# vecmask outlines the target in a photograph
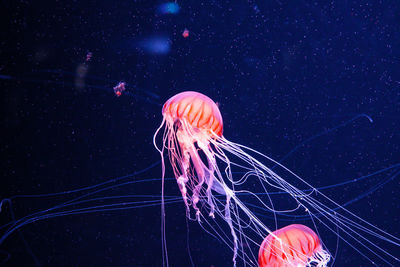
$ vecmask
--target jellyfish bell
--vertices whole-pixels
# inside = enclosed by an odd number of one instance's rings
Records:
[[[327,265],[330,259],[330,255],[327,251],[323,250],[321,242],[317,234],[307,226],[299,224],[292,224],[277,230],[267,236],[262,243],[260,247],[258,259],[259,267],[286,267],[293,266],[297,267],[314,266],[322,267]]]
[[[171,122],[177,120],[187,121],[192,127],[206,132],[211,135],[212,131],[219,136],[222,136],[223,126],[222,116],[216,103],[211,99],[205,95],[197,92],[187,91],[176,95],[167,100],[162,109],[162,113],[166,120]]]

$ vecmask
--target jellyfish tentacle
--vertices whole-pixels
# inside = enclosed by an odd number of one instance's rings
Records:
[[[177,178],[177,183],[183,198],[186,209],[186,214],[189,219],[190,217],[190,210],[188,200],[188,196],[187,189],[186,185],[189,180],[188,174],[190,171],[190,156],[188,152],[186,151],[185,144],[179,141],[179,135],[183,135],[178,131],[177,135],[181,150],[182,154],[181,164],[182,166],[182,172]]]
[[[197,152],[196,148],[192,145],[189,149],[188,151],[189,153],[197,175],[197,183],[194,188],[192,194],[193,208],[195,209],[196,213],[196,217],[199,222],[200,222],[200,211],[197,205],[200,199],[200,192],[202,188],[203,184],[205,180],[205,167],[201,160],[199,155]]]
[[[238,252],[238,240],[235,229],[233,225],[232,220],[230,208],[231,195],[229,194],[226,195],[225,214],[225,219],[228,224],[230,228],[231,233],[233,238],[233,261],[235,267],[236,265],[236,260]]]
[[[233,225],[233,222],[231,212],[231,200],[234,196],[234,192],[227,186],[223,180],[221,175],[219,173],[217,164],[214,155],[210,152],[209,148],[209,144],[205,145],[204,143],[200,143],[199,146],[206,155],[208,162],[210,173],[208,184],[207,192],[209,192],[211,198],[211,188],[224,195],[226,195],[226,200],[224,210],[224,218],[228,225],[230,229],[233,240],[233,265],[236,266],[236,260],[238,253],[239,243],[235,228]],[[217,176],[213,175],[217,170]],[[220,177],[220,180],[219,180],[215,177]],[[209,205],[213,208],[214,208],[214,205]]]
[[[188,177],[184,174],[177,178],[177,183],[183,198],[185,206],[186,206],[186,212],[188,216],[189,214],[189,205],[187,199],[187,191],[186,184],[188,181]]]

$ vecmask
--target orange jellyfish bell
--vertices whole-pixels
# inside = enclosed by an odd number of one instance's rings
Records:
[[[316,263],[316,266],[326,266],[326,265],[330,258],[329,253],[323,250],[321,244],[320,239],[314,231],[308,227],[300,224],[293,224],[277,230],[265,238],[260,247],[258,260],[260,267],[268,267],[311,266],[310,263]]]
[[[187,91],[175,95],[168,100],[167,100],[162,109],[162,113],[166,120],[170,120],[174,121],[177,119],[185,121],[190,125],[195,128],[209,132],[213,132],[219,136],[222,136],[223,128],[223,123],[221,114],[218,107],[214,101],[205,95],[194,91]]]

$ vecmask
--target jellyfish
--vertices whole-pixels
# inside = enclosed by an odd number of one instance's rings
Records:
[[[162,166],[161,195],[161,224],[163,265],[168,267],[168,258],[166,236],[166,225],[164,201],[164,180],[166,172],[164,154],[166,152],[184,203],[187,218],[197,221],[208,233],[217,237],[233,251],[232,262],[235,267],[239,258],[244,265],[257,266],[257,258],[252,247],[259,248],[265,236],[271,236],[283,245],[285,239],[270,229],[277,228],[277,221],[281,218],[309,219],[313,224],[323,228],[351,247],[374,264],[377,259],[390,265],[392,261],[400,261],[380,244],[400,246],[400,239],[368,222],[336,202],[289,169],[266,155],[251,148],[228,140],[223,136],[223,120],[219,109],[215,102],[203,94],[192,91],[186,91],[178,94],[167,100],[162,109],[163,120],[153,136],[153,142],[161,157]],[[321,259],[325,265],[334,255],[327,249],[322,251],[322,246],[319,242],[317,257],[310,259]],[[273,198],[273,193],[283,193],[287,198],[285,202],[291,203],[291,207],[280,207],[280,203]],[[162,145],[157,145],[157,137],[162,131]],[[272,219],[274,223],[268,227],[265,218]],[[316,238],[307,230],[305,236]],[[221,219],[227,228],[220,225]]]
[[[260,247],[258,261],[260,267],[283,267],[294,266],[298,267],[307,266],[317,266],[319,267],[326,266],[330,259],[330,254],[322,249],[321,242],[317,234],[307,226],[299,224],[292,224],[275,231],[265,238]]]

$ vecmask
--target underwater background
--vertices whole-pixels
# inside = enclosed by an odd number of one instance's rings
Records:
[[[89,198],[98,198],[87,206],[120,203],[110,210],[61,216],[31,221],[14,232],[0,244],[0,263],[5,266],[162,266],[160,218],[161,171],[160,155],[153,146],[153,136],[162,121],[161,107],[168,98],[182,91],[193,90],[207,95],[218,103],[224,122],[224,136],[229,140],[255,149],[279,161],[316,187],[339,203],[376,226],[396,236],[400,236],[400,142],[400,1],[176,1],[6,1],[1,3],[0,87],[2,92],[1,113],[1,174],[0,197],[2,201],[0,219],[2,236],[10,221],[50,208],[98,188],[93,186],[103,183],[99,188],[111,187]],[[192,266],[190,256],[195,266],[232,266],[232,252],[227,246],[204,231],[197,222],[186,221],[183,201],[179,200],[166,206],[167,243],[170,266]],[[372,266],[370,262],[332,235],[321,238],[336,256],[334,266]],[[166,195],[180,197],[180,191],[173,178],[166,180]],[[279,227],[294,223],[312,224],[304,219],[293,218],[278,222]],[[122,81],[126,90],[118,97],[113,90]],[[388,246],[388,253],[400,256],[400,248]],[[167,178],[174,177],[167,159]],[[270,219],[271,229],[276,224]],[[263,220],[269,226],[269,218]]]

